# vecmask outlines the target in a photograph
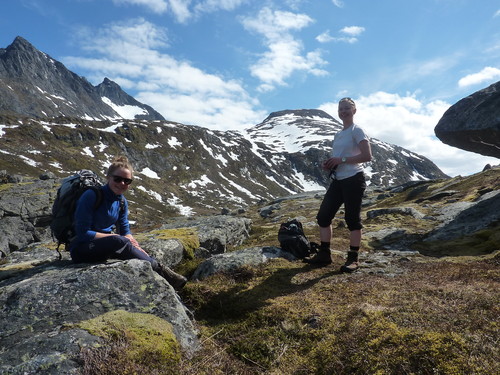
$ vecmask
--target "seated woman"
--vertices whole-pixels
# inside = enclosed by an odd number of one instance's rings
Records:
[[[102,203],[95,209],[97,196],[96,192],[90,189],[84,192],[77,203],[75,214],[75,226],[76,236],[70,244],[70,251],[72,259],[75,263],[104,261],[110,258],[125,260],[130,259],[140,259],[150,262],[153,269],[163,277],[177,290],[181,289],[187,282],[185,277],[174,272],[146,253],[131,234],[128,218],[128,202],[123,195],[129,187],[133,180],[133,169],[126,156],[118,156],[108,168],[107,177],[107,184],[101,187],[102,197]],[[117,234],[111,232],[116,225],[118,232]]]

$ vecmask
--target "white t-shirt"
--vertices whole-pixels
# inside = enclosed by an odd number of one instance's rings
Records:
[[[361,128],[354,124],[347,128],[335,134],[332,146],[331,157],[348,157],[357,155],[361,153],[359,146],[359,143],[364,140],[368,140],[367,136]],[[340,180],[351,177],[360,172],[363,171],[363,165],[360,163],[355,164],[347,163],[340,163],[336,170],[336,179]]]

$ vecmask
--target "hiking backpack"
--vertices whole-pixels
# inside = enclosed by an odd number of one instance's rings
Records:
[[[317,244],[308,240],[304,233],[302,223],[295,219],[281,224],[278,233],[278,240],[282,249],[283,250],[292,253],[296,257],[300,259],[310,256],[316,251]]]
[[[97,198],[93,210],[97,209],[102,202],[102,192],[100,188],[103,185],[96,174],[89,170],[82,170],[74,175],[64,179],[57,192],[56,198],[52,207],[52,221],[50,225],[53,238],[58,242],[57,249],[60,259],[63,257],[59,251],[59,247],[62,243],[67,247],[75,235],[74,222],[74,215],[76,207],[76,203],[85,190],[92,189],[96,192]]]

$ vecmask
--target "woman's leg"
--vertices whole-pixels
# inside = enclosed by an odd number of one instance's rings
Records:
[[[345,219],[347,225],[352,234],[351,239],[356,242],[361,240],[361,230],[363,227],[361,221],[361,214],[362,200],[366,186],[364,175],[362,172],[342,181],[342,194],[344,197]]]
[[[358,252],[360,247],[362,234],[361,211],[363,194],[366,188],[366,184],[364,174],[360,173],[349,179],[346,179],[344,187],[345,205],[345,219],[350,231],[350,249],[349,249],[346,263],[341,268],[341,272],[355,272],[359,267],[359,257]]]
[[[149,256],[143,251],[133,246],[129,239],[123,236],[109,236],[104,238],[98,239],[74,248],[71,253],[73,260],[78,263],[85,262],[101,262],[110,259],[118,259],[122,260],[135,259],[140,259],[150,262],[154,271],[164,278],[177,290],[181,289],[186,284],[187,280],[184,276],[177,274],[168,267],[159,263],[155,258]]]
[[[82,244],[72,249],[71,253],[72,259],[76,262],[100,262],[109,259],[119,259],[123,260],[132,259],[139,259],[149,261],[152,265],[156,266],[156,261],[143,252],[133,246],[128,238],[116,235],[117,236],[110,236],[94,240],[88,243]]]
[[[323,242],[331,242],[332,234],[332,229],[331,225],[326,226],[328,227],[321,227],[321,225],[319,229],[320,231],[320,241]]]
[[[330,242],[332,233],[331,224],[335,216],[343,202],[343,197],[342,192],[340,188],[341,187],[338,181],[332,181],[332,182],[323,199],[317,214],[316,218],[318,224],[320,228],[320,241]]]
[[[350,246],[353,247],[360,247],[362,235],[362,230],[360,229],[358,230],[354,230],[350,232]]]
[[[317,253],[312,257],[304,259],[304,262],[311,264],[322,265],[327,265],[332,263],[330,245],[332,234],[332,229],[331,225],[332,221],[343,202],[343,200],[338,181],[333,181],[325,195],[321,204],[316,218],[319,226],[320,238],[321,243]]]

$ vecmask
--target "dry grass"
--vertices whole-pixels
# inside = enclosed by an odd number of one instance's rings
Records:
[[[191,284],[183,295],[187,302],[196,301],[196,315],[205,339],[204,350],[183,365],[181,374],[376,374],[497,374],[500,368],[496,360],[500,354],[498,348],[499,284],[500,276],[498,259],[464,263],[450,262],[409,263],[406,274],[396,278],[357,274],[353,275],[340,275],[334,267],[316,269],[301,264],[276,261],[264,267],[246,271],[246,277],[226,275],[214,276],[202,284]]]

